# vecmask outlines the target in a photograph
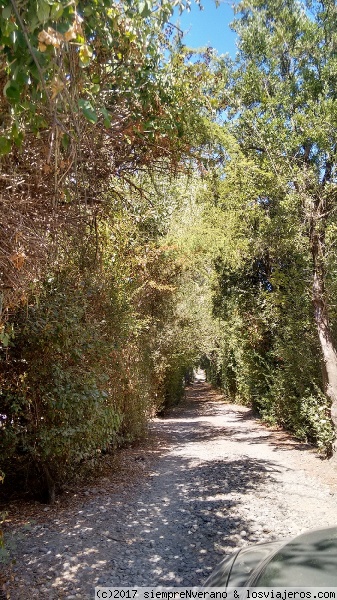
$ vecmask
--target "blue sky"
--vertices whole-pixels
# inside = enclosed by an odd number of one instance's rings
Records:
[[[190,12],[185,11],[181,16],[175,18],[174,23],[180,22],[180,27],[184,32],[188,32],[184,40],[185,44],[193,48],[211,46],[217,50],[219,54],[228,53],[234,58],[236,50],[235,42],[236,36],[229,28],[229,23],[233,20],[234,16],[231,1],[221,3],[217,9],[214,0],[201,0],[204,8],[201,12],[198,6],[192,3],[192,8]]]

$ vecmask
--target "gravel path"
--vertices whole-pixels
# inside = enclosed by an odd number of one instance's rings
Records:
[[[12,556],[17,560],[7,571],[6,589],[12,600],[33,599],[92,599],[94,585],[200,585],[223,556],[239,546],[258,541],[289,537],[310,528],[336,524],[337,473],[333,465],[317,457],[309,446],[300,444],[283,432],[268,429],[259,423],[248,408],[223,403],[218,395],[205,383],[196,384],[189,389],[186,401],[163,419],[156,419],[150,427],[156,446],[126,452],[129,461],[120,481],[105,478],[96,484],[81,491],[65,505],[63,500],[54,508],[36,508],[35,519],[22,517],[21,526],[17,521],[7,526],[6,539]],[[132,465],[136,466],[136,476],[132,470]]]

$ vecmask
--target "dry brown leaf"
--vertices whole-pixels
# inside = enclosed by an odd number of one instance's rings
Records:
[[[14,254],[10,257],[11,262],[12,262],[16,269],[20,270],[22,267],[26,259],[26,256],[24,252],[21,251]]]
[[[52,96],[51,98],[52,100],[56,98],[56,97],[59,93],[64,88],[64,84],[61,79],[57,76],[55,76],[52,81],[50,87],[52,92]]]
[[[73,26],[71,27],[70,27],[68,31],[64,33],[64,39],[66,42],[71,41],[71,40],[76,38],[77,36],[76,32],[75,31]]]
[[[76,13],[73,26],[74,30],[77,33],[75,34],[83,35],[82,25],[83,19],[77,14]]]
[[[46,30],[42,30],[38,35],[39,46],[41,44],[45,46],[52,45],[56,48],[60,48],[61,43],[64,41],[64,36],[51,27],[48,27],[47,32]],[[45,50],[40,50],[43,51]]]

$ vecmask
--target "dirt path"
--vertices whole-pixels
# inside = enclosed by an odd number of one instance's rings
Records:
[[[23,600],[29,594],[30,599],[93,598],[94,585],[199,585],[221,558],[235,547],[257,541],[288,537],[310,528],[336,524],[337,473],[331,464],[318,458],[308,446],[299,444],[286,434],[268,429],[255,420],[248,408],[223,403],[218,395],[206,384],[198,383],[189,389],[186,402],[172,411],[166,419],[155,419],[151,426],[151,444],[142,450],[129,450],[123,454],[122,477],[104,478],[93,487],[81,488],[67,500],[61,498],[58,507],[45,509],[32,505],[26,507],[20,523],[15,518],[15,506],[10,507],[6,538],[16,564],[7,570],[7,590],[13,600]]]

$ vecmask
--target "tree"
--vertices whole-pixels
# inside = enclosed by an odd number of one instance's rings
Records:
[[[210,364],[212,378],[225,392],[231,400],[253,406],[267,422],[280,425],[295,433],[298,438],[312,441],[326,454],[330,453],[333,434],[329,418],[329,403],[322,390],[319,349],[310,296],[310,253],[298,228],[298,222],[287,205],[283,205],[283,189],[277,187],[272,173],[263,169],[232,146],[232,159],[226,166],[217,184],[218,223],[222,225],[223,243],[215,263],[213,310],[221,325],[221,333]]]
[[[59,230],[66,227],[83,239],[83,230],[91,220],[92,227],[102,204],[102,195],[110,177],[128,181],[133,173],[148,169],[160,171],[178,170],[182,156],[188,156],[191,147],[190,130],[202,94],[196,66],[188,65],[183,52],[170,52],[175,43],[174,29],[167,23],[175,7],[182,9],[187,5],[184,0],[173,2],[95,0],[89,3],[84,0],[77,2],[36,0],[2,0],[0,4],[1,86],[0,106],[2,117],[0,133],[0,167],[1,217],[0,270],[1,282],[0,323],[8,322],[8,308],[19,303],[33,279],[38,279],[46,270],[46,265],[57,252]]]
[[[292,214],[292,226],[297,229],[311,254],[311,283],[313,311],[321,350],[325,391],[331,403],[331,417],[337,430],[337,351],[331,323],[332,304],[329,295],[329,264],[331,268],[331,231],[335,226],[337,191],[336,167],[337,131],[335,125],[337,116],[336,85],[337,81],[336,42],[337,11],[335,1],[259,0],[243,0],[235,10],[239,16],[233,24],[239,35],[239,58],[232,71],[227,99],[232,130],[241,147],[244,155],[273,175],[275,186],[283,192],[276,202]],[[270,196],[261,190],[258,202]]]
[[[147,417],[168,399],[175,402],[183,388],[183,371],[194,359],[183,335],[177,336],[175,307],[180,300],[180,255],[164,238],[173,214],[180,202],[178,189],[167,195],[173,178],[194,170],[194,155],[204,128],[205,89],[212,85],[213,76],[201,58],[193,60],[168,21],[175,7],[182,9],[190,4],[188,0],[166,1],[139,0],[47,1],[0,0],[1,89],[0,172],[0,233],[0,394],[1,466],[10,485],[10,477],[25,474],[30,488],[44,488],[53,501],[56,482],[64,481],[84,463],[96,460],[100,453],[143,434]],[[187,332],[191,323],[182,316]]]

